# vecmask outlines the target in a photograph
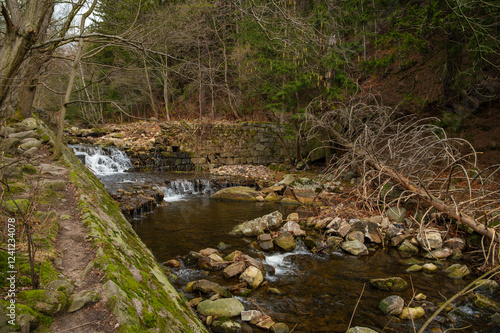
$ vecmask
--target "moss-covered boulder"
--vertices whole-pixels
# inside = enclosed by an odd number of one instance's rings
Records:
[[[229,318],[239,316],[241,312],[245,310],[243,304],[238,300],[234,298],[226,298],[220,299],[214,301],[208,300],[203,301],[198,304],[197,309],[200,313],[206,316],[212,316],[225,317]]]
[[[390,277],[388,278],[383,278],[371,279],[370,282],[371,285],[380,290],[387,291],[403,291],[407,289],[408,288],[408,284],[403,278],[399,277]]]
[[[233,187],[225,188],[217,192],[211,196],[211,199],[225,200],[236,201],[257,201],[257,197],[261,195],[258,191],[249,187],[243,186]]]
[[[494,312],[500,312],[500,303],[497,302],[483,295],[475,293],[473,297],[473,300],[476,305],[481,308],[484,309]]]
[[[12,213],[18,213],[20,208],[24,214],[25,213],[26,213],[31,202],[27,199],[15,199],[15,204],[13,200],[9,200],[4,202],[3,205],[7,210],[8,211]],[[19,210],[18,208],[19,205]]]
[[[68,310],[67,310],[69,313],[74,312],[80,309],[86,305],[97,302],[101,298],[99,294],[95,291],[91,290],[84,290],[74,295],[70,298]]]
[[[404,301],[402,297],[396,295],[392,295],[384,299],[379,303],[379,307],[382,312],[387,315],[394,315],[396,316],[400,314],[403,310],[404,305]]]
[[[53,316],[62,312],[66,309],[68,302],[66,295],[63,292],[46,290],[26,290],[18,293],[18,298],[20,302],[46,315]]]

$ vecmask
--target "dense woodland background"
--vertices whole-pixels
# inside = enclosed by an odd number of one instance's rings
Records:
[[[8,43],[9,28],[15,17],[12,8],[16,2],[21,13],[28,10],[29,2],[49,3],[46,15],[18,72],[10,78],[10,105],[28,115],[34,106],[54,115],[60,110],[77,49],[75,38],[83,35],[81,56],[75,67],[76,71],[69,101],[67,118],[94,126],[113,121],[133,121],[133,117],[181,120],[202,118],[215,119],[282,120],[298,119],[305,110],[319,112],[332,107],[332,102],[354,99],[372,92],[386,105],[400,105],[405,112],[424,113],[445,111],[445,120],[452,124],[475,112],[480,106],[498,100],[499,30],[500,7],[496,1],[482,0],[426,0],[416,1],[366,0],[209,1],[201,0],[169,1],[123,0],[99,0],[83,26],[78,28],[81,13],[90,7],[90,1],[63,2],[57,5],[53,0],[19,1],[2,1],[1,38]]]

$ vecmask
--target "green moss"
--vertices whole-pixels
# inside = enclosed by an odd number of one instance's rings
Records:
[[[15,199],[15,204],[13,200],[10,200],[3,202],[3,206],[11,213],[18,213],[20,208],[25,214],[28,210],[28,208],[30,204],[30,201],[26,199]]]
[[[22,171],[26,174],[37,174],[38,172],[38,171],[34,166],[30,164],[27,164],[22,167]]]

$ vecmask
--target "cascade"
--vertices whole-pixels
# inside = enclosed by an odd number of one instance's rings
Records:
[[[107,175],[115,173],[120,173],[124,172],[132,167],[132,163],[126,154],[122,151],[115,147],[105,148],[94,146],[71,145],[70,147],[73,149],[75,156],[79,158],[95,175]]]
[[[211,183],[209,179],[194,179],[190,180],[184,179],[171,180],[166,186],[160,187],[165,196],[163,201],[171,202],[178,201],[189,195],[195,195],[212,194],[215,190]]]

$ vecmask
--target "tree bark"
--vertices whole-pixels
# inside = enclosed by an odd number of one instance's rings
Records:
[[[3,42],[0,51],[0,107],[3,105],[9,93],[15,85],[14,80],[32,45],[36,42],[47,15],[51,15],[55,4],[55,0],[36,0],[28,1],[22,9],[17,1],[7,0],[1,7],[1,11],[6,23],[6,31],[2,41]]]

